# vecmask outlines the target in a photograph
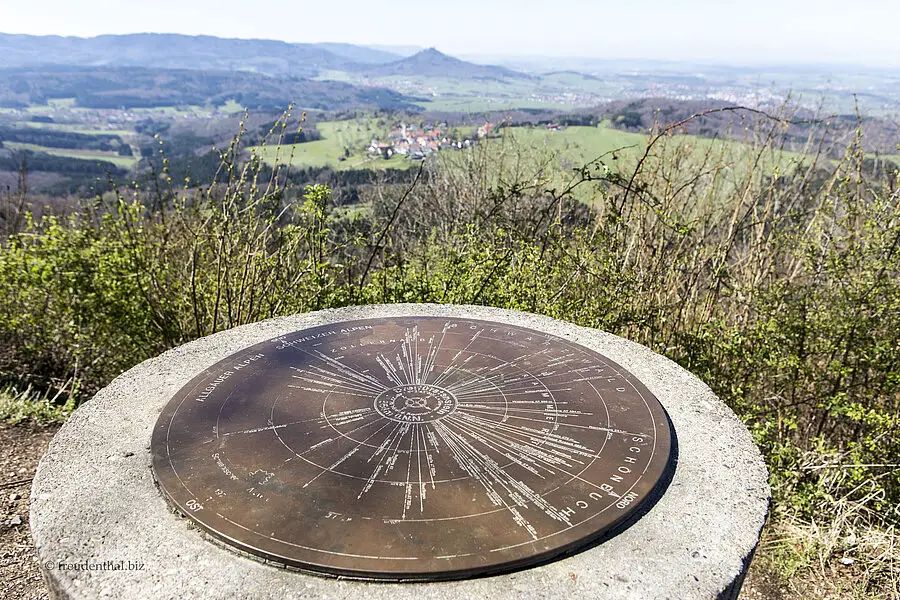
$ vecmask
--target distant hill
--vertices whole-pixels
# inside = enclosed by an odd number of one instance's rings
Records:
[[[409,57],[425,49],[424,47],[412,45],[392,45],[368,44],[367,47],[398,55],[398,57]]]
[[[392,62],[403,58],[404,54],[391,52],[386,49],[382,49],[345,43],[318,43],[313,45],[328,51],[347,60],[357,63],[374,64],[380,64]]]
[[[261,39],[231,39],[206,36],[149,33],[120,35],[104,35],[88,38],[52,36],[36,36],[0,33],[0,69],[62,65],[82,67],[136,67],[154,69],[187,69],[205,71],[249,71],[268,75],[312,78],[327,70],[354,72],[368,77],[411,76],[468,79],[527,79],[531,76],[500,66],[474,64],[457,59],[430,48],[405,57],[401,54],[376,48],[342,43],[303,44]]]
[[[429,48],[406,58],[385,64],[357,69],[361,74],[370,77],[411,76],[451,78],[455,79],[532,79],[531,76],[502,67],[487,65],[480,65],[463,61],[440,52],[433,48]]]
[[[231,71],[252,71],[271,75],[312,77],[324,69],[346,69],[358,63],[367,64],[385,63],[399,59],[400,55],[353,44],[295,44],[273,40],[252,40],[170,34],[154,34],[105,35],[89,38],[0,34],[0,68],[61,64],[90,67],[104,66]]]
[[[302,109],[338,110],[368,108],[419,110],[412,99],[392,90],[374,87],[363,87],[341,82],[290,78],[276,78],[256,73],[178,69],[150,69],[142,67],[85,67],[59,65],[0,69],[0,106],[24,108],[30,105],[41,105],[54,98],[74,98],[76,106],[99,109],[163,107],[186,105],[221,105],[232,99],[244,107],[283,110],[291,103]]]

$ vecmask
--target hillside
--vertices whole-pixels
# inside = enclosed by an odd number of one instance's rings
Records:
[[[345,59],[358,63],[365,64],[379,64],[391,62],[401,59],[404,55],[383,49],[356,45],[347,43],[321,43],[313,45]]]
[[[409,98],[397,92],[377,87],[363,87],[337,81],[319,81],[296,78],[276,78],[254,73],[132,67],[82,67],[59,65],[30,68],[0,69],[0,106],[24,108],[30,105],[43,105],[53,98],[74,98],[76,106],[86,108],[143,108],[188,105],[221,105],[231,99],[248,108],[283,109],[293,102],[299,107],[332,110],[363,108],[417,109]]]
[[[458,79],[491,79],[495,80],[508,79],[532,79],[531,76],[502,67],[490,65],[480,65],[460,60],[442,53],[433,48],[429,48],[406,58],[377,66],[356,69],[362,74],[368,77],[415,76],[424,77],[436,77]]]
[[[252,40],[170,34],[154,34],[105,35],[89,38],[0,34],[0,67],[19,67],[55,64],[95,67],[99,66],[238,71],[252,71],[272,75],[313,76],[323,69],[336,69],[347,68],[357,63],[378,63],[396,60],[400,55],[351,44],[296,44],[273,40]]]

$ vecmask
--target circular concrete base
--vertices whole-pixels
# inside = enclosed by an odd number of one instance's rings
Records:
[[[525,598],[630,598],[639,599],[736,598],[764,522],[770,495],[764,463],[745,426],[702,382],[674,363],[644,347],[606,333],[531,314],[475,306],[387,305],[331,310],[280,318],[232,329],[181,346],[128,370],[78,410],[58,433],[38,469],[32,489],[31,528],[46,580],[54,598],[231,598],[244,597],[334,599]],[[678,441],[677,465],[671,482],[662,497],[642,518],[610,540],[567,558],[514,573],[464,581],[432,583],[371,583],[321,578],[266,565],[215,544],[169,508],[156,487],[151,472],[150,439],[156,420],[168,400],[198,373],[239,350],[292,331],[339,321],[401,315],[464,317],[500,321],[560,336],[607,355],[642,381],[669,413]]]

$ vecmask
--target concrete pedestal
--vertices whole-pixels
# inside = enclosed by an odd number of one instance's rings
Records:
[[[197,340],[144,362],[119,377],[77,411],[55,437],[34,478],[30,521],[37,551],[52,598],[272,598],[420,600],[454,598],[505,600],[529,598],[612,599],[690,599],[736,598],[765,520],[770,495],[764,463],[745,426],[701,381],[671,361],[643,347],[612,335],[531,314],[474,306],[390,305],[347,308],[285,317],[240,327]],[[499,321],[558,335],[604,354],[638,377],[657,397],[670,416],[679,444],[674,477],[662,497],[642,518],[610,540],[568,558],[518,572],[464,581],[412,584],[355,582],[308,575],[267,565],[216,544],[169,508],[155,485],[151,470],[150,438],[158,416],[169,399],[198,373],[241,349],[295,330],[341,321],[396,315],[447,316]]]

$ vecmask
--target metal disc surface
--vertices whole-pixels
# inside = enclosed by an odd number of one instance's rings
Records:
[[[672,441],[667,415],[653,395],[632,375],[598,352],[549,334],[507,324],[461,318],[409,317],[340,322],[281,336],[237,353],[204,371],[176,394],[160,415],[152,437],[153,470],[163,494],[177,509],[225,544],[282,565],[331,575],[390,581],[452,579],[499,572],[539,563],[592,544],[629,520],[657,489],[671,462]]]

